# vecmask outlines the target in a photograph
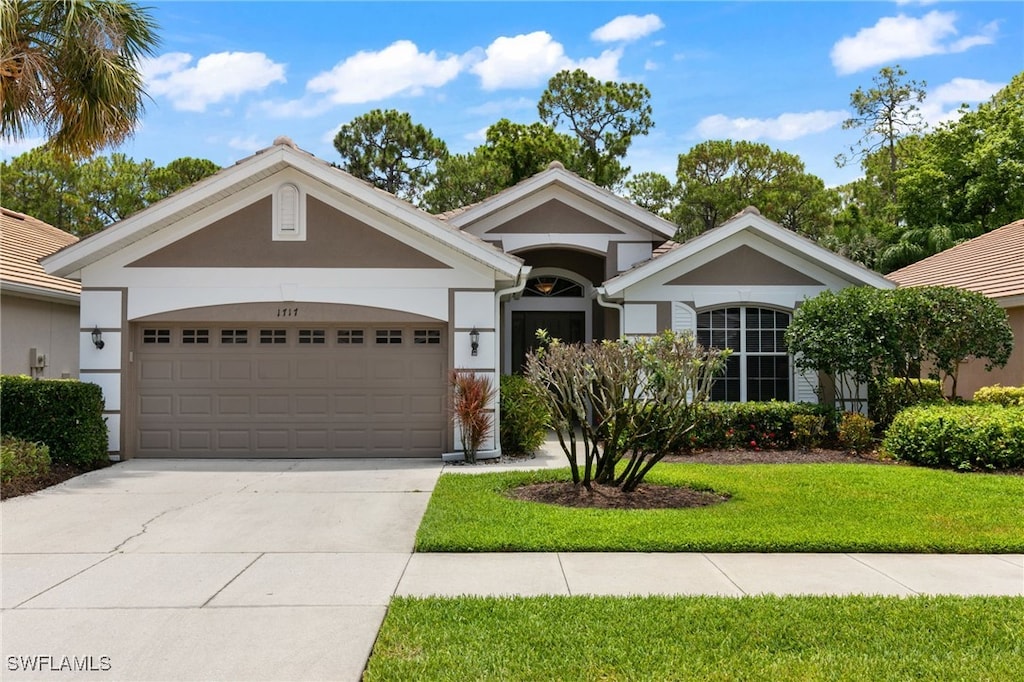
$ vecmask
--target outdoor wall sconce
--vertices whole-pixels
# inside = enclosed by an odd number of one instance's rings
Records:
[[[469,334],[471,342],[471,355],[475,357],[478,355],[479,342],[480,334],[476,327],[474,327]]]
[[[102,333],[98,327],[99,326],[95,326],[91,334],[91,338],[94,345],[97,349],[104,349],[105,343],[102,339]]]

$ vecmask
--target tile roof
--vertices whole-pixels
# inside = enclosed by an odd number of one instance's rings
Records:
[[[954,286],[978,292],[992,298],[1000,298],[1024,295],[1024,219],[1021,219],[922,260],[887,275],[887,278],[902,286]]]
[[[46,274],[38,260],[78,241],[76,237],[35,218],[0,207],[0,279],[3,283],[42,289],[41,293],[52,292],[76,295],[80,293],[81,286],[78,282]]]

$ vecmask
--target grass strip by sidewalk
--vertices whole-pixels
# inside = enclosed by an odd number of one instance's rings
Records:
[[[569,479],[568,470],[443,475],[436,486],[416,537],[417,552],[530,551],[868,552],[953,553],[1007,553],[1024,551],[1024,477],[960,473],[912,467],[847,464],[737,465],[661,464],[648,475],[648,482],[715,490],[733,495],[726,503],[701,508],[660,510],[611,510],[575,509],[509,499],[502,492],[520,484]]]
[[[670,597],[396,598],[392,602],[375,645],[364,680],[375,682],[390,680],[581,680],[817,680],[872,681],[921,679],[962,680],[1024,680],[1024,599],[1005,597],[762,597]]]

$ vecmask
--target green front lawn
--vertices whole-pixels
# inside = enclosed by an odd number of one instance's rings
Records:
[[[1024,598],[936,597],[765,597],[586,598],[577,597],[418,599],[393,599],[363,679],[370,681],[393,680],[740,680],[1024,680]]]
[[[441,476],[417,534],[416,549],[422,552],[529,551],[874,552],[1008,553],[1024,551],[1024,476],[967,474],[911,467],[851,464],[704,465],[662,463],[648,475],[648,482],[716,490],[733,496],[727,503],[702,508],[642,511],[574,509],[512,500],[501,494],[514,486],[537,481],[569,480],[568,470]]]

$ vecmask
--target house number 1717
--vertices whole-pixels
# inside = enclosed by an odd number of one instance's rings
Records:
[[[296,307],[294,308],[279,308],[277,311],[277,317],[297,317],[299,309]]]

